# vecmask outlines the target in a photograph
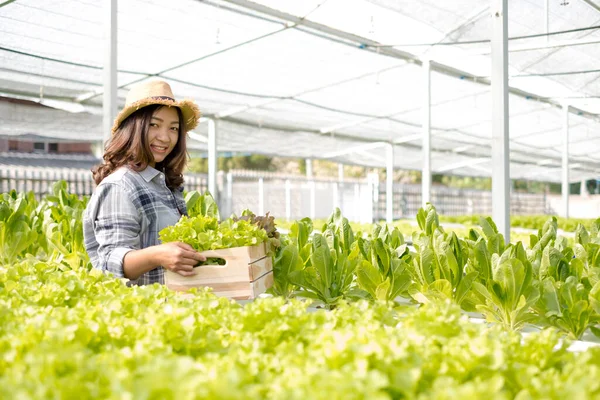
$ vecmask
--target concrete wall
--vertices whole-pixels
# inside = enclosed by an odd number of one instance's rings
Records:
[[[57,151],[48,151],[52,153],[67,154],[75,153],[84,154],[92,154],[91,143],[79,142],[59,142],[57,145]],[[34,152],[34,143],[41,141],[12,140],[14,139],[0,139],[0,151],[30,152]],[[49,141],[48,143],[57,143],[55,142]]]
[[[34,148],[34,143],[29,141],[9,140],[8,141],[8,150],[10,151],[25,152],[33,152]]]
[[[58,153],[80,153],[91,154],[91,143],[58,143]]]

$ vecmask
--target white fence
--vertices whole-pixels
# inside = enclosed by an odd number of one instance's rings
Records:
[[[36,197],[39,198],[48,193],[52,183],[62,180],[67,182],[69,192],[77,194],[81,196],[91,196],[96,185],[93,180],[91,171],[86,169],[54,168],[2,166],[0,170],[0,193],[6,193],[13,189],[19,192],[33,191]],[[185,175],[186,190],[192,190],[205,191],[207,187],[207,179],[205,175],[190,175]]]
[[[435,206],[439,214],[444,215],[492,215],[492,191],[453,188],[441,186],[432,186],[430,202]],[[422,203],[421,186],[416,184],[395,184],[393,195],[393,214],[395,218],[414,218]],[[546,194],[511,192],[510,197],[511,215],[539,215],[552,213]],[[375,205],[375,219],[385,219],[386,193],[380,190],[378,200]]]
[[[290,219],[296,219],[307,217],[322,219],[328,217],[337,206],[347,218],[354,221],[367,222],[373,222],[373,191],[371,185],[364,182],[340,182],[321,180],[312,180],[293,178],[249,178],[244,176],[240,177],[229,173],[225,178],[223,189],[219,191],[219,205],[223,216],[228,216],[234,213],[238,215],[245,209],[249,209],[258,214],[263,215],[267,212],[276,217]]]
[[[263,216],[267,211],[277,218],[296,219],[307,217],[322,219],[328,217],[336,207],[340,208],[344,216],[353,221],[369,223],[385,218],[386,193],[384,183],[378,183],[375,175],[366,180],[353,180],[315,179],[254,171],[234,171],[229,173],[219,173],[217,181],[217,198],[222,216],[226,217],[234,213],[239,215],[245,208]],[[38,198],[47,193],[52,183],[59,180],[68,181],[69,192],[90,196],[95,186],[90,170],[21,167],[11,167],[0,170],[0,193],[7,192],[13,189],[20,191],[33,191]],[[441,215],[466,215],[470,214],[491,215],[491,195],[490,191],[466,190],[433,186],[430,198]],[[394,184],[394,218],[413,218],[421,204],[420,185]],[[516,214],[544,214],[552,212],[545,194],[512,193],[511,198],[511,213]],[[207,190],[207,176],[200,174],[185,174],[185,189],[203,191]]]
[[[0,193],[4,193],[14,189],[20,192],[26,192],[33,191],[38,199],[48,193],[52,183],[62,180],[66,181],[70,192],[88,196],[92,193],[95,186],[90,171],[83,169],[67,169],[28,167],[9,167],[5,169],[0,169]]]

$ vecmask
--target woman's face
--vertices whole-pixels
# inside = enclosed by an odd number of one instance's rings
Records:
[[[179,137],[179,120],[177,110],[173,107],[159,107],[153,114],[148,131],[148,142],[155,161],[150,166],[155,167],[156,163],[162,162],[170,153],[176,145]]]

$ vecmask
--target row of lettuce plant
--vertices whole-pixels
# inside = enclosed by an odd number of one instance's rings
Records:
[[[510,218],[511,227],[515,227],[529,229],[538,230],[540,226],[543,226],[548,219],[548,215],[512,215]],[[566,232],[575,232],[577,228],[580,224],[589,229],[590,229],[595,222],[595,219],[583,218],[569,218],[557,217],[558,228]],[[456,216],[444,215],[440,217],[440,221],[446,223],[457,223],[467,225],[478,225],[482,215],[460,215]]]
[[[220,222],[219,210],[211,196],[190,192],[186,196],[190,217],[160,233],[164,241],[183,240],[200,250],[255,244],[267,240],[273,245],[275,282],[270,292],[280,296],[309,298],[328,308],[333,308],[341,301],[365,299],[372,301],[406,299],[418,303],[452,301],[466,311],[483,313],[488,320],[500,323],[507,329],[518,329],[528,323],[541,326],[554,326],[578,339],[588,330],[597,333],[600,317],[600,219],[592,223],[590,232],[581,223],[577,227],[574,245],[570,247],[564,238],[557,236],[557,219],[550,217],[536,235],[530,235],[529,247],[520,242],[508,245],[490,218],[480,218],[480,229],[470,229],[468,237],[460,238],[440,225],[440,218],[431,204],[417,214],[418,231],[412,234],[412,252],[399,229],[378,225],[368,234],[353,231],[348,220],[337,209],[317,231],[308,217],[294,222],[287,236],[280,238],[271,216],[257,217],[247,210],[240,218],[233,216]],[[87,201],[67,192],[65,182],[56,182],[49,195],[37,202],[32,193],[18,194],[14,191],[0,196],[0,263],[10,264],[29,254],[46,261],[56,261],[71,267],[90,267],[83,243],[81,216]]]
[[[386,302],[338,301],[334,310],[308,310],[309,302],[279,297],[259,299],[244,306],[206,292],[198,292],[191,298],[179,296],[158,284],[142,287],[128,287],[124,282],[92,269],[71,268],[62,263],[27,257],[9,265],[0,266],[0,398],[45,399],[112,399],[116,398],[159,399],[416,399],[491,398],[495,399],[572,398],[596,398],[600,393],[600,347],[582,353],[571,352],[554,329],[534,333],[524,339],[517,333],[504,331],[500,325],[471,324],[456,304],[436,302],[418,308]]]
[[[577,227],[574,247],[569,247],[565,239],[557,235],[557,218],[549,218],[537,234],[530,236],[529,247],[521,243],[507,244],[490,218],[480,218],[480,229],[471,229],[468,237],[460,239],[455,233],[444,231],[434,206],[429,205],[419,211],[417,218],[419,230],[412,234],[413,253],[409,249],[402,234],[395,228],[377,226],[370,235],[354,234],[347,220],[337,209],[320,230],[311,235],[313,230],[312,221],[306,218],[292,224],[289,234],[275,260],[275,284],[272,290],[274,294],[288,297],[299,296],[314,299],[328,308],[333,308],[340,299],[392,300],[402,298],[421,303],[450,300],[466,311],[483,313],[488,320],[496,322],[511,330],[518,329],[529,323],[540,326],[554,326],[575,338],[580,338],[588,328],[595,334],[600,320],[600,219],[595,221],[590,232],[581,224]]]
[[[18,193],[14,190],[0,195],[0,263],[9,264],[28,254],[38,256],[42,259],[53,261],[64,262],[72,267],[83,266],[88,266],[89,260],[83,242],[83,236],[82,215],[88,199],[68,193],[66,181],[58,181],[51,186],[50,193],[38,201],[32,192],[24,193]]]
[[[413,251],[398,230],[377,226],[369,236],[352,230],[347,220],[337,210],[316,233],[311,219],[296,220],[288,237],[277,238],[271,227],[272,220],[249,215],[225,220],[224,231],[235,230],[235,220],[261,222],[270,240],[282,242],[275,255],[276,280],[272,290],[282,296],[260,299],[245,305],[214,296],[208,291],[196,292],[192,298],[179,296],[160,285],[130,287],[124,282],[91,269],[82,246],[81,214],[86,202],[68,194],[60,183],[49,197],[37,202],[32,195],[9,193],[0,199],[2,258],[0,266],[0,398],[131,398],[368,399],[532,398],[594,398],[600,395],[600,349],[594,347],[583,353],[570,352],[556,329],[547,329],[524,337],[510,330],[535,320],[567,331],[595,326],[597,313],[598,253],[598,229],[578,229],[576,246],[569,248],[556,234],[556,222],[550,219],[539,233],[531,237],[530,246],[506,244],[490,220],[481,221],[482,229],[462,239],[442,228],[432,205],[418,213],[419,231],[412,234]],[[215,217],[217,209],[209,197],[191,194],[186,197],[193,218]],[[487,325],[470,323],[461,310],[480,310],[500,323]],[[332,310],[308,310],[309,302],[290,297],[307,298],[325,305]],[[402,296],[424,304],[420,308],[393,302]]]

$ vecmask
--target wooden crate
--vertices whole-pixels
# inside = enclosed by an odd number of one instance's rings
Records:
[[[185,292],[193,288],[206,287],[211,287],[216,295],[239,300],[252,299],[265,292],[273,283],[272,258],[266,255],[266,242],[259,245],[207,251],[200,253],[208,258],[221,258],[225,260],[225,265],[204,265],[195,268],[196,276],[185,277],[165,269],[165,284],[171,289],[176,291]]]

